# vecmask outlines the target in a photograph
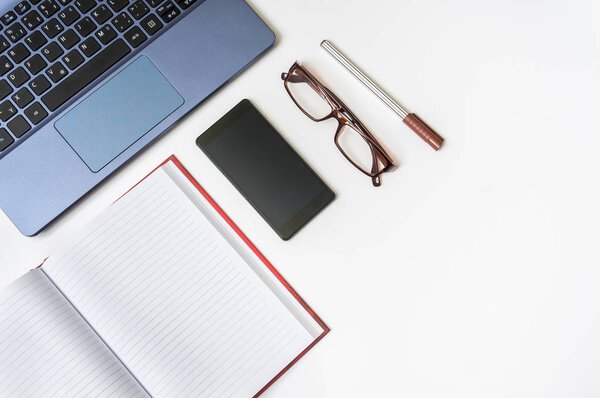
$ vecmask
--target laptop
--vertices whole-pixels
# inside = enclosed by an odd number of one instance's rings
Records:
[[[273,45],[276,36],[244,0],[2,0],[0,8],[0,207],[20,231],[27,236],[35,235],[127,161],[168,130],[182,117],[251,63]]]

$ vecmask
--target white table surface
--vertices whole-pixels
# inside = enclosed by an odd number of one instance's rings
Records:
[[[182,121],[179,126],[129,164],[37,238],[23,238],[4,215],[0,215],[0,286],[6,285],[41,262],[66,237],[74,233],[173,152],[332,328],[332,332],[263,396],[270,397],[598,397],[600,393],[600,209],[600,172],[598,107],[600,103],[600,3],[596,1],[460,1],[252,0],[252,5],[278,34],[278,42],[270,53]],[[337,200],[288,243],[281,240],[195,146],[195,138],[244,97],[250,99],[270,120],[337,193]],[[400,166],[376,189],[343,159],[332,142],[335,122],[316,124],[305,118],[287,97],[279,77],[297,58],[346,102],[392,153]],[[407,108],[416,112],[446,138],[445,148],[436,153],[407,128],[399,119],[318,47],[324,37],[332,41]]]

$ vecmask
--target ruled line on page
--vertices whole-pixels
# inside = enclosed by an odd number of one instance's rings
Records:
[[[54,253],[56,254],[52,257],[52,261],[62,262],[70,255],[76,256],[78,253],[73,253],[77,248],[82,246],[80,244],[88,239],[93,235],[99,233],[103,227],[107,226],[109,219],[107,219],[105,223],[99,223],[92,228],[84,232],[84,235],[74,242],[68,242],[68,246],[64,246],[62,252]],[[151,184],[143,188],[145,189],[136,192],[136,195],[142,195],[147,192],[152,188],[158,186]],[[119,209],[124,212],[135,205],[133,201]],[[58,269],[56,276],[60,276],[60,269]]]
[[[175,313],[169,318],[163,316],[159,322],[154,325],[152,329],[148,328],[147,333],[142,338],[147,338],[150,334],[150,340],[145,340],[145,344],[155,344],[155,349],[159,349],[159,345],[169,335],[164,333],[169,328],[169,322],[181,321],[180,318],[186,314],[178,313],[180,314]],[[210,302],[209,306],[212,306],[212,314],[216,314],[218,312],[222,312],[225,307],[216,305],[222,297],[222,296],[215,302]],[[225,288],[229,284],[233,284],[232,288],[225,292],[229,292],[234,289],[244,281],[239,280],[237,281],[229,280],[224,282],[226,284],[222,287]],[[139,358],[134,357],[131,359],[141,364],[144,358],[143,356]],[[187,321],[195,320],[195,318],[188,317]],[[191,305],[185,308],[188,310],[194,305]],[[220,282],[225,280],[225,276],[223,276]],[[185,331],[186,330],[181,330],[182,335]],[[209,290],[209,292],[214,292],[214,290]],[[157,338],[162,335],[161,339]],[[207,314],[204,312],[200,314]]]
[[[151,305],[160,302],[160,298],[154,297],[151,290],[139,290],[130,297],[132,301],[132,305],[118,309],[112,312],[108,311],[99,312],[97,323],[103,323],[108,317],[127,317],[141,308],[141,306]],[[150,286],[159,286],[162,280],[162,276],[158,273],[154,275],[150,273],[149,274],[154,276],[147,281]],[[112,291],[116,294],[124,294],[123,289],[116,289]],[[190,271],[195,266],[191,262],[186,269]],[[197,251],[191,248],[187,254],[193,254]],[[153,318],[146,320],[147,323],[151,322]],[[155,317],[159,316],[159,313],[155,313]],[[161,287],[169,287],[162,285]],[[117,332],[117,337],[120,335]]]
[[[82,294],[89,298],[93,298],[99,289],[108,284],[115,281],[120,282],[125,281],[125,277],[131,274],[127,268],[124,272],[119,272],[119,266],[126,264],[134,257],[142,252],[147,256],[165,250],[163,246],[155,246],[151,236],[145,238],[146,242],[139,245],[132,249],[116,250],[111,254],[120,259],[112,265],[108,259],[101,259],[96,262],[98,268],[102,269],[103,265],[109,267],[97,275],[95,279],[93,276],[86,276],[87,280],[77,280],[78,286],[76,286],[72,294],[77,295],[89,281],[93,280],[95,288],[92,290],[88,289]],[[167,247],[174,240],[178,237],[172,237],[161,243]],[[187,233],[186,229],[184,228],[182,233]],[[181,220],[175,217],[175,221],[181,221]],[[87,303],[82,301],[81,304],[84,305]],[[185,223],[183,227],[188,227]],[[136,272],[132,267],[132,272]],[[156,235],[160,234],[159,230]],[[155,248],[152,247],[154,244]],[[150,269],[145,270],[150,271]]]
[[[228,328],[226,332],[219,336],[213,336],[209,339],[202,340],[196,348],[187,352],[185,356],[179,357],[172,355],[166,357],[167,361],[160,364],[170,368],[172,372],[179,372],[180,367],[193,360],[197,356],[199,351],[213,347],[213,349],[217,349],[218,345],[214,343],[215,339],[224,338],[235,338],[239,330]],[[255,312],[256,305],[247,311],[243,311],[240,309],[236,309],[234,313],[228,312],[216,319],[215,318],[215,323],[219,322],[223,318],[228,315],[234,316],[242,322],[248,321],[254,317],[258,319],[258,314],[265,310],[264,306]],[[161,383],[167,375],[164,371],[161,375],[160,365],[156,363],[150,369],[143,369],[152,377],[156,377],[156,383]]]
[[[128,243],[127,239],[133,240],[136,237],[131,237],[124,239],[122,234],[123,234],[127,231],[123,229],[116,228],[107,233],[106,232],[105,242],[99,241],[95,242],[95,245],[87,245],[82,243],[86,241],[82,241],[78,244],[82,246],[82,248],[78,253],[77,257],[71,257],[76,259],[79,261],[93,261],[93,259],[88,259],[87,256],[90,250],[100,247],[106,247],[101,245],[107,241],[119,242],[119,243],[124,245]],[[128,219],[132,223],[128,226],[131,228],[146,228],[152,223],[151,214],[160,208],[160,204],[156,204],[154,208],[145,211],[133,212],[126,217],[125,214],[116,214],[116,223],[125,223]],[[79,277],[80,272],[75,272],[68,275],[70,277],[62,282],[66,284],[70,282],[70,279]],[[98,256],[104,255],[106,259],[109,259],[113,252],[105,253],[96,250]],[[108,224],[107,227],[117,227],[114,225]],[[94,275],[87,275],[88,278],[92,278]],[[156,200],[163,200],[159,196]],[[141,224],[144,220],[147,223]],[[109,246],[114,248],[114,244]]]
[[[243,300],[235,300],[234,298],[228,297],[221,305],[211,312],[202,313],[201,316],[196,316],[188,320],[196,323],[204,322],[207,327],[193,329],[191,330],[178,330],[176,334],[168,332],[163,334],[161,341],[168,343],[154,354],[158,354],[168,348],[173,344],[181,345],[184,340],[202,336],[202,341],[198,341],[197,345],[206,345],[206,343],[214,341],[214,338],[223,336],[224,334],[217,336],[208,336],[202,333],[207,331],[213,325],[217,325],[226,316],[230,316],[237,314],[235,306],[239,304]],[[180,366],[186,362],[198,350],[190,350],[183,354],[178,354],[175,358]],[[139,361],[141,370],[146,370],[149,363],[142,364],[142,357]],[[162,359],[167,359],[174,356],[167,351]],[[154,361],[154,369],[161,364]],[[170,370],[174,372],[176,367]]]

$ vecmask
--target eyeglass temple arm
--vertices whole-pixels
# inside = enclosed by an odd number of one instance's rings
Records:
[[[377,187],[381,185],[381,181],[379,171],[379,163],[377,155],[376,150],[371,144],[370,146],[369,144],[372,155],[373,161],[371,171],[372,177],[372,182],[373,186]]]

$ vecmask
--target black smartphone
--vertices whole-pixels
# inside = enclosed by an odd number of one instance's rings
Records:
[[[249,202],[282,239],[287,240],[306,224],[335,198],[335,194],[252,104],[245,98],[197,139],[196,143],[216,166]]]

